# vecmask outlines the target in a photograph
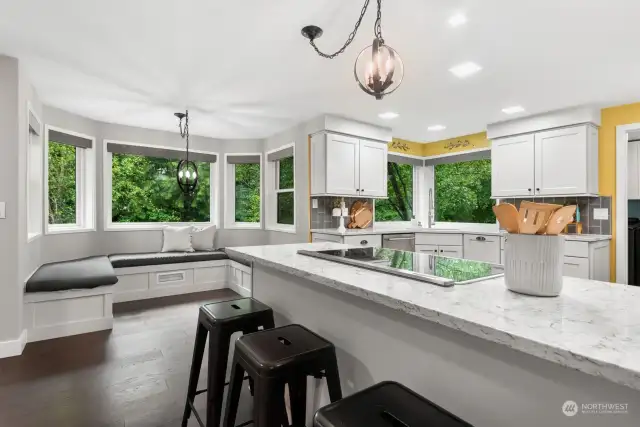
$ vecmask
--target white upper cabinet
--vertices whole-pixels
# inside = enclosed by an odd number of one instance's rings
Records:
[[[585,124],[580,125],[510,137],[495,139],[492,144],[492,196],[496,197],[586,195],[594,195],[598,193],[598,132],[595,126]]]
[[[493,141],[492,146],[491,160],[492,166],[492,195],[495,197],[509,197],[527,195],[533,195],[534,183],[534,158],[535,154],[534,145],[534,135],[530,134],[503,138]]]
[[[386,144],[368,141],[360,141],[360,147],[359,152],[360,160],[359,164],[360,188],[360,195],[374,197],[387,197],[387,162],[388,148]]]
[[[327,193],[350,195],[359,195],[360,171],[360,164],[359,160],[360,152],[360,141],[356,138],[345,136],[328,134],[326,137],[326,154],[327,158],[326,175],[326,183]]]
[[[383,142],[378,142],[330,133],[321,133],[313,136],[311,142],[311,194],[315,196],[320,195],[387,197],[387,144]]]

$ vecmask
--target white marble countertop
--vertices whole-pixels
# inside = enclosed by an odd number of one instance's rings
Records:
[[[541,298],[516,294],[506,289],[503,278],[489,280],[446,288],[297,254],[298,249],[314,250],[348,248],[348,245],[333,243],[298,244],[227,248],[228,253],[256,263],[405,312],[410,315],[422,318],[529,354],[549,361],[640,390],[640,288],[630,286],[566,277],[562,294],[555,298]]]
[[[496,227],[495,229],[481,226],[477,228],[471,227],[467,227],[459,229],[451,228],[441,228],[405,227],[400,226],[396,227],[391,227],[385,226],[383,227],[373,227],[362,229],[348,229],[343,233],[338,232],[336,228],[330,229],[311,229],[311,233],[316,233],[336,235],[343,235],[347,236],[354,235],[390,234],[411,233],[463,234],[504,235],[509,234],[504,231],[500,230]],[[565,235],[567,240],[577,241],[594,242],[598,241],[611,240],[611,235],[571,234]]]

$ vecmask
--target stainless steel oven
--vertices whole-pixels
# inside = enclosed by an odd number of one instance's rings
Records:
[[[415,234],[389,234],[382,236],[382,248],[388,248],[398,250],[415,252]]]

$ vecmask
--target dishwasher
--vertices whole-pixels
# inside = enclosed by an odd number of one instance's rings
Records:
[[[415,234],[390,234],[382,236],[382,247],[392,249],[406,251],[415,252]]]

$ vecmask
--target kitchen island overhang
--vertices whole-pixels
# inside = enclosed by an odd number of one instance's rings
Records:
[[[514,294],[506,289],[500,278],[461,287],[444,288],[385,274],[298,255],[298,249],[341,249],[349,246],[333,243],[228,248],[230,255],[254,262],[254,297],[273,307],[281,322],[301,322],[334,342],[339,350],[339,361],[348,369],[342,384],[352,382],[353,392],[379,380],[390,379],[402,382],[476,425],[508,425],[507,417],[548,410],[545,420],[554,424],[567,419],[557,407],[565,401],[626,401],[637,417],[640,409],[639,349],[637,338],[640,315],[631,309],[640,298],[638,291],[620,286],[565,277],[565,292],[559,298],[543,299]],[[496,403],[496,398],[510,403],[512,407],[501,414],[485,412],[484,406]],[[627,418],[607,418],[607,425],[631,425],[631,415]],[[581,425],[602,425],[601,420],[585,418]],[[459,396],[467,396],[467,404],[460,402]]]

